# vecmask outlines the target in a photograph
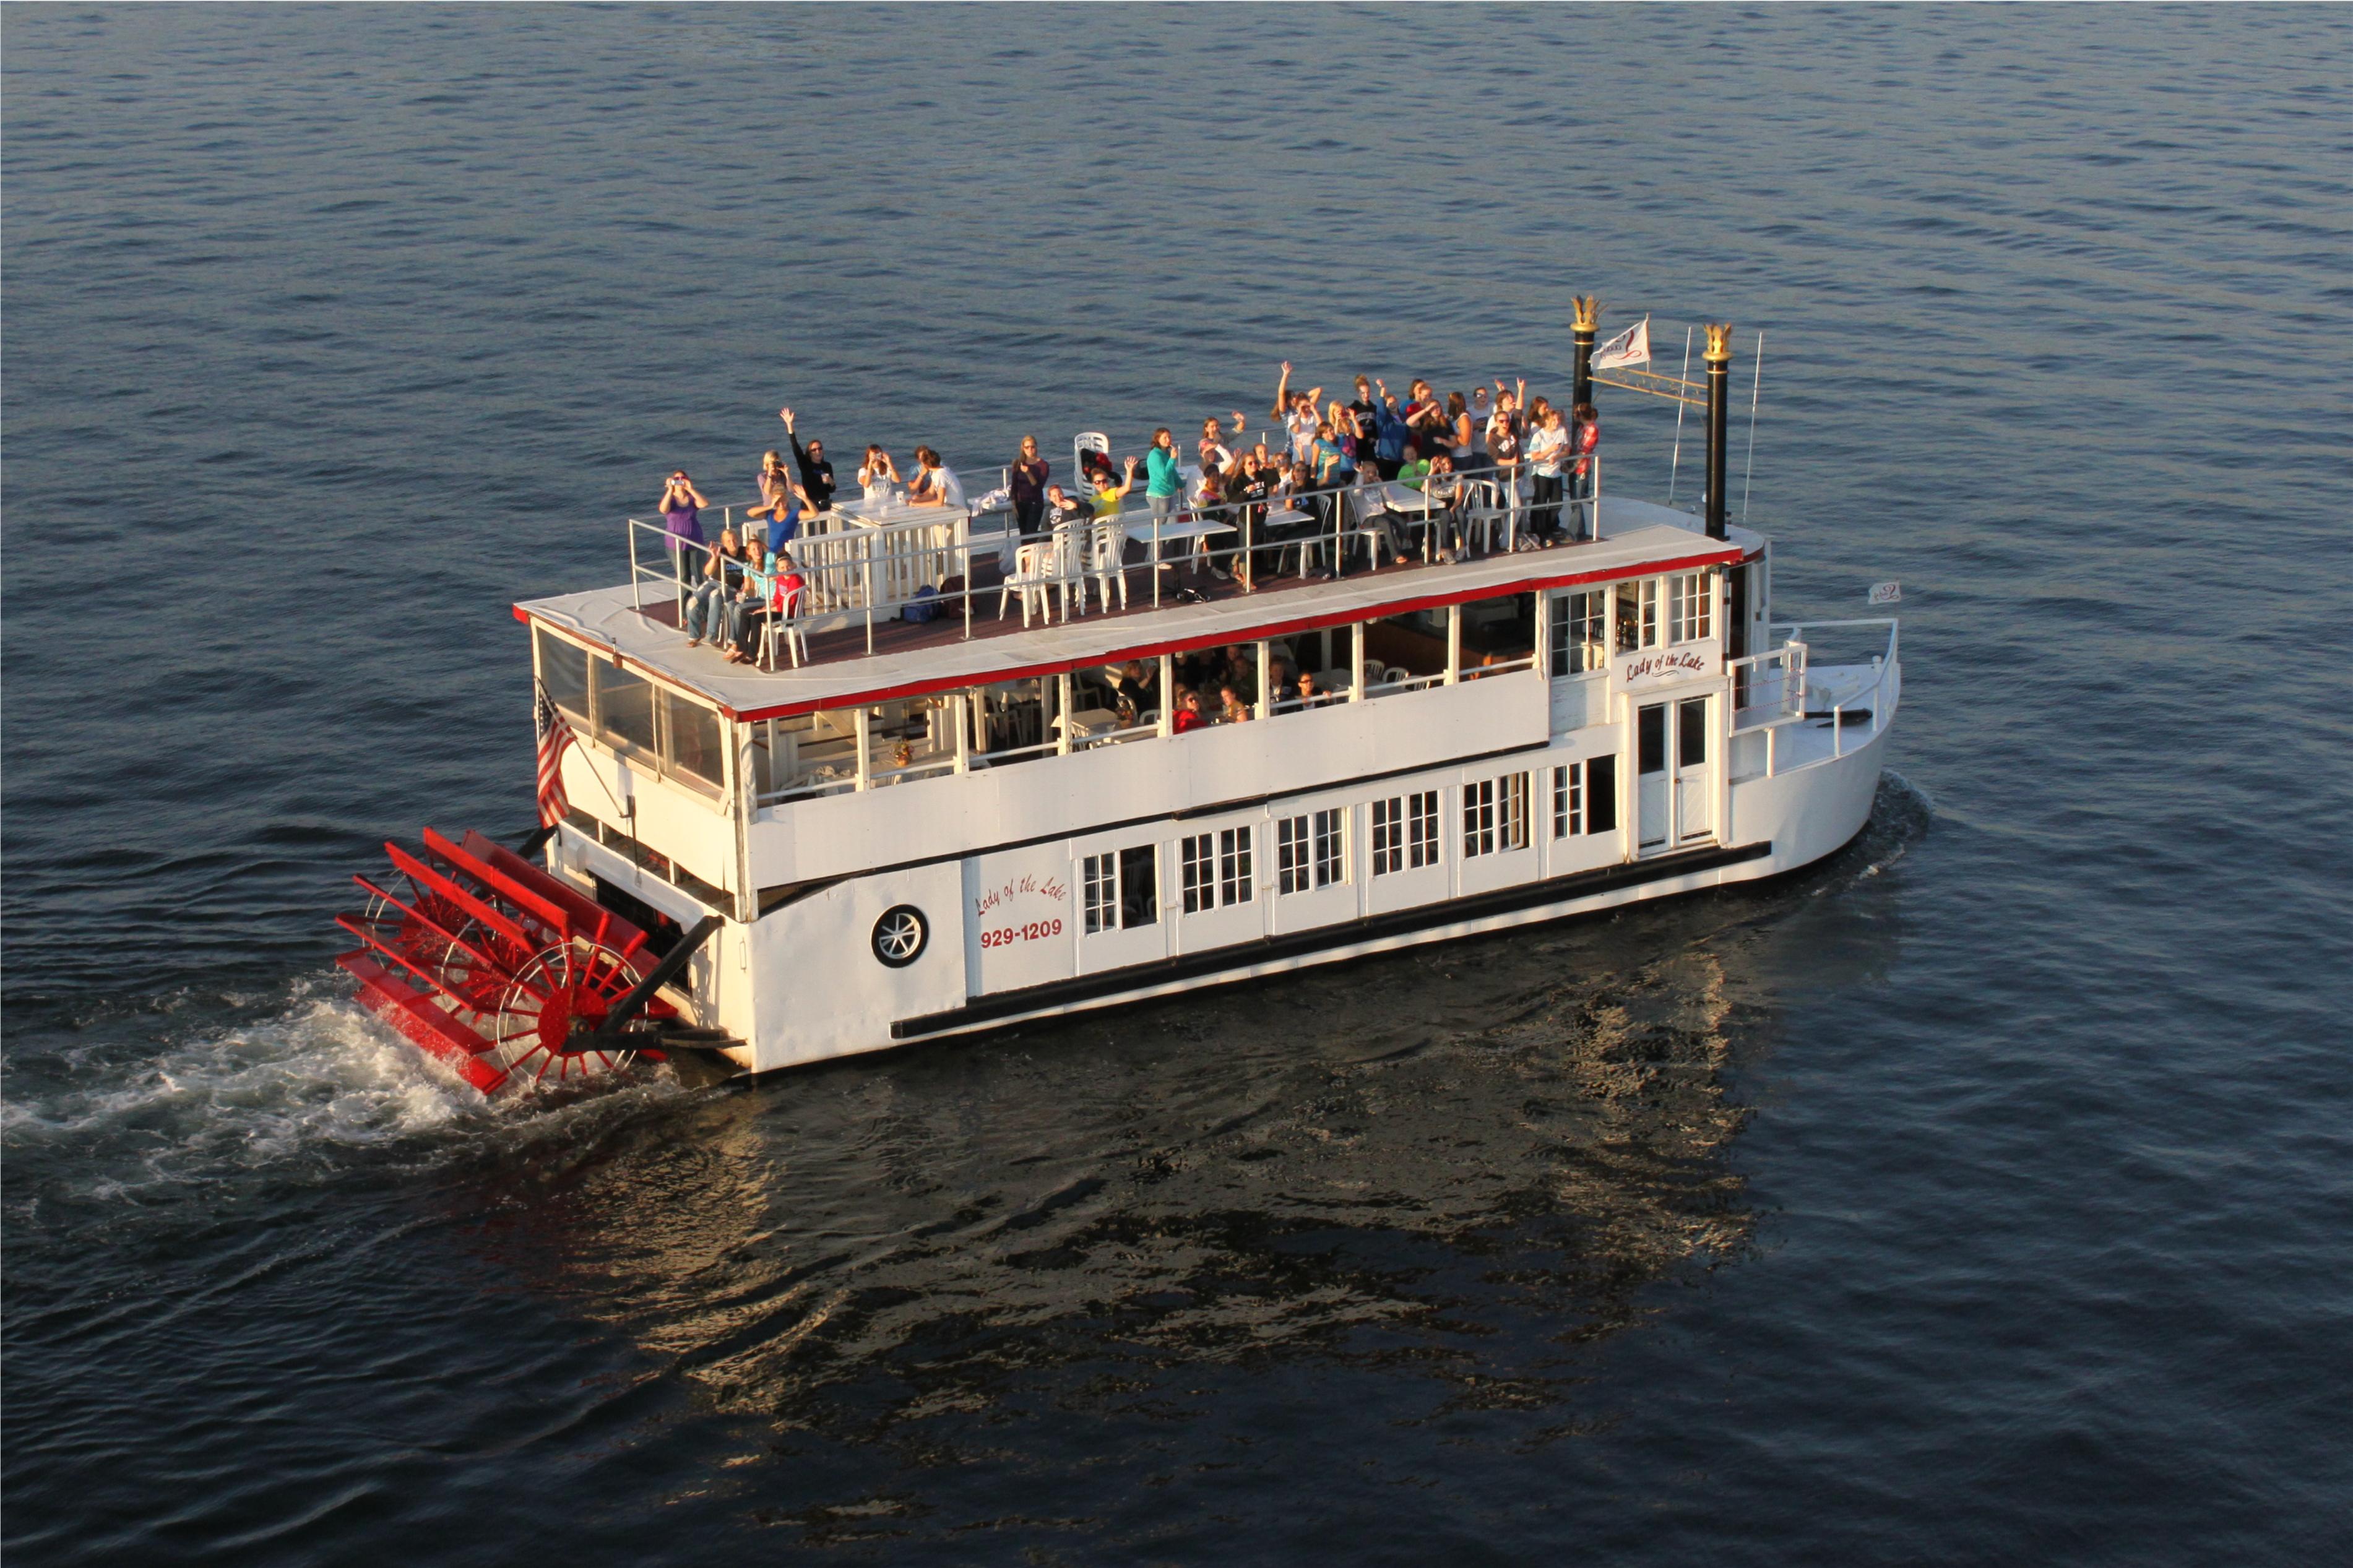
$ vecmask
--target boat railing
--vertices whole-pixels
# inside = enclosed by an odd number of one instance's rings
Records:
[[[1842,756],[1850,712],[1864,716],[1865,730],[1857,745],[1866,743],[1885,727],[1888,721],[1883,698],[1897,664],[1900,626],[1893,616],[1769,624],[1768,635],[1787,633],[1785,647],[1795,644],[1802,652],[1799,704],[1803,718],[1829,718],[1832,734],[1831,757]],[[1886,638],[1883,649],[1870,656],[1871,679],[1863,687],[1830,691],[1802,679],[1803,668],[1820,664],[1811,658],[1813,640],[1820,633],[1884,627]],[[1817,700],[1827,700],[1827,707],[1812,706]]]
[[[1158,511],[1124,503],[1117,513],[1085,518],[1025,540],[1003,507],[873,508],[845,500],[826,512],[804,513],[788,550],[804,584],[794,623],[802,635],[863,628],[871,652],[876,625],[909,616],[960,617],[968,638],[976,616],[1007,616],[1018,597],[1023,616],[1084,613],[1090,596],[1127,608],[1139,589],[1156,608],[1179,591],[1155,565],[1189,563],[1238,581],[1246,593],[1287,572],[1344,577],[1389,550],[1418,552],[1423,562],[1514,550],[1530,524],[1531,504],[1525,470],[1508,482],[1491,470],[1458,474],[1452,487],[1380,481],[1367,471],[1349,484],[1319,487],[1253,502],[1187,503]],[[627,519],[633,604],[640,610],[669,601],[683,625],[688,602],[704,575],[707,546],[675,539],[661,520]],[[1596,453],[1590,489],[1561,501],[1559,519],[1599,538],[1600,458]],[[741,531],[765,525],[747,514],[757,502],[717,507],[719,527]],[[1127,559],[1131,546],[1141,546],[1143,562]],[[974,526],[984,516],[997,525],[989,531]],[[993,563],[995,582],[978,582]]]

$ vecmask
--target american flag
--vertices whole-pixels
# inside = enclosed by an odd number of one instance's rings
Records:
[[[565,719],[549,698],[543,684],[535,681],[535,721],[538,736],[537,761],[537,798],[542,826],[553,826],[568,814],[570,805],[562,782],[562,759],[565,750],[575,742],[575,737]]]

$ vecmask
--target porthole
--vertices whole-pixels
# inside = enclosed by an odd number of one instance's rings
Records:
[[[878,919],[872,931],[871,946],[875,958],[887,967],[901,968],[913,963],[923,954],[928,941],[928,920],[915,906],[902,904],[889,909]]]

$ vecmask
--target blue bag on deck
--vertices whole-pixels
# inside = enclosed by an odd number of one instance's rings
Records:
[[[917,588],[910,602],[902,608],[902,618],[906,622],[918,624],[930,622],[935,618],[939,611],[936,590],[931,585],[925,584]]]

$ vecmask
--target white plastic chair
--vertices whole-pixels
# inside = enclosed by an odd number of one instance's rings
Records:
[[[1125,527],[1115,520],[1098,520],[1092,527],[1085,571],[1093,574],[1104,611],[1110,612],[1113,584],[1117,586],[1120,610],[1128,608],[1127,584],[1124,555],[1127,540]],[[1080,579],[1081,609],[1083,614],[1085,590],[1083,575]]]
[[[1054,580],[1057,552],[1051,542],[1037,542],[1018,547],[1015,570],[1005,578],[1000,595],[999,619],[1005,618],[1012,595],[1019,594],[1023,609],[1025,630],[1029,626],[1033,607],[1040,617],[1051,623],[1051,601],[1049,595]]]
[[[797,613],[802,595],[801,590],[797,589],[783,597],[781,605],[767,616],[763,626],[760,664],[764,670],[773,671],[776,668],[776,653],[780,640],[789,652],[795,668],[801,667],[807,655],[806,637],[797,623]]]

